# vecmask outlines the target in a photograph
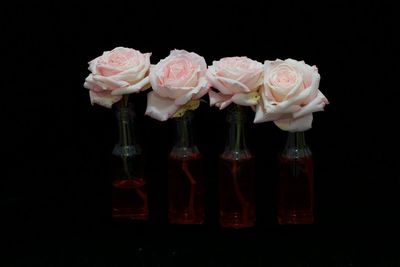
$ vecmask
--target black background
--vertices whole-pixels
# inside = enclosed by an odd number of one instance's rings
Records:
[[[394,264],[399,261],[396,251],[398,244],[390,245],[389,241],[398,238],[400,177],[396,169],[398,162],[396,122],[396,71],[394,34],[395,28],[394,7],[382,3],[334,4],[317,5],[310,3],[215,3],[197,2],[182,4],[129,1],[73,5],[66,2],[55,4],[15,4],[3,9],[3,67],[6,71],[2,78],[4,127],[3,150],[5,165],[0,183],[1,220],[6,223],[2,231],[12,251],[7,262],[12,266],[29,262],[47,265],[116,265],[145,258],[154,265],[179,262],[187,266],[261,266],[272,263],[297,266],[301,263],[312,265],[380,263]],[[151,62],[155,63],[167,56],[172,49],[183,49],[203,55],[208,63],[225,56],[246,56],[259,61],[292,58],[317,66],[321,75],[320,89],[330,101],[323,112],[315,114],[312,130],[307,132],[307,142],[313,151],[315,162],[316,224],[311,226],[278,227],[274,221],[275,159],[285,140],[285,134],[271,123],[248,125],[248,143],[257,158],[257,226],[253,229],[234,231],[220,229],[217,224],[216,189],[216,160],[224,145],[225,131],[223,122],[225,114],[204,104],[196,112],[198,146],[206,157],[207,185],[207,221],[203,227],[170,227],[166,221],[166,158],[172,146],[173,130],[171,122],[163,123],[144,116],[146,94],[133,95],[142,145],[147,154],[146,168],[149,180],[150,218],[148,223],[112,222],[110,216],[109,156],[118,136],[113,110],[90,105],[87,89],[83,88],[84,79],[89,74],[87,62],[116,46],[125,46],[152,53]]]

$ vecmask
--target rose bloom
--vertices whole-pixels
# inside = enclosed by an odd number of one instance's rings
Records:
[[[90,90],[89,92],[91,103],[100,105],[109,108],[115,103],[121,100],[123,94],[128,94],[141,91],[149,88],[148,74],[150,65],[150,59],[151,53],[147,53],[143,54],[136,50],[122,47],[118,47],[110,51],[104,52],[102,56],[96,58],[89,63],[89,69],[91,73],[85,80],[84,87]]]
[[[250,59],[246,57],[228,57],[220,59],[219,61],[214,61],[212,66],[209,66],[207,73],[207,77],[212,87],[218,90],[219,92],[209,90],[210,105],[214,105],[222,109],[223,109],[232,103],[249,106],[256,105],[259,98],[258,92],[257,91],[263,82],[263,65],[259,62]]]
[[[259,103],[256,107],[255,123],[269,121],[273,121],[277,126],[283,130],[294,132],[307,130],[311,128],[313,117],[312,113],[323,110],[328,101],[326,97],[319,91],[320,76],[316,67],[307,65],[304,61],[297,61],[292,59],[288,59],[284,61],[278,59],[274,61],[265,61],[264,68],[264,85],[260,92],[261,98]]]
[[[208,92],[209,86],[206,77],[206,72],[207,66],[204,58],[192,52],[190,53],[184,50],[173,50],[168,57],[162,60],[157,64],[151,67],[149,78],[153,91],[148,94],[148,98],[146,114],[160,121],[164,121],[171,117],[177,112],[179,108],[191,101],[199,99]]]

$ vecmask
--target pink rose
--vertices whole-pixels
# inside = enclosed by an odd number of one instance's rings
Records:
[[[118,47],[110,51],[104,52],[102,56],[96,58],[89,63],[89,69],[92,73],[85,79],[84,87],[90,90],[89,93],[92,105],[96,103],[102,106],[109,108],[115,103],[122,99],[122,95],[141,91],[149,88],[148,72],[150,65],[150,59],[151,53],[147,53],[143,54],[136,50],[122,47]]]
[[[148,94],[148,100],[146,114],[160,121],[164,121],[173,116],[181,108],[186,105],[192,107],[197,105],[192,105],[191,101],[197,100],[207,93],[209,85],[205,76],[207,67],[204,58],[194,53],[190,53],[184,50],[173,50],[168,57],[162,60],[156,65],[151,67],[149,77],[153,91]]]
[[[212,66],[209,66],[207,73],[207,77],[212,87],[218,90],[220,92],[209,91],[210,105],[215,105],[221,109],[223,109],[233,102],[239,105],[253,106],[257,104],[259,97],[257,91],[263,82],[263,65],[259,62],[250,59],[246,57],[227,57],[218,61],[214,61]]]
[[[294,132],[309,130],[311,127],[313,117],[312,112],[322,111],[325,105],[329,102],[324,95],[318,90],[320,77],[316,66],[310,66],[301,61],[290,59],[283,61],[279,59],[275,61],[265,61],[264,70],[264,86],[260,91],[261,100],[256,107],[255,123],[269,121],[273,121],[277,126],[283,130]]]

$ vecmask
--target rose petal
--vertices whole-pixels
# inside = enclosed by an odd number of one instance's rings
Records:
[[[291,132],[296,132],[305,131],[311,128],[313,118],[313,114],[310,114],[305,116],[294,119],[290,119],[276,120],[274,122],[280,129]]]
[[[251,90],[255,90],[260,86],[263,84],[263,65],[261,64],[262,63],[256,62],[260,64],[260,66],[259,70],[252,71],[251,73],[243,73],[238,79],[238,81],[245,85],[245,86]]]
[[[267,120],[265,115],[265,111],[263,109],[262,104],[258,104],[255,108],[255,117],[253,122],[256,123],[266,122]]]
[[[208,81],[203,77],[202,77],[199,82],[199,83],[196,87],[189,91],[187,93],[180,97],[175,100],[175,104],[178,105],[183,105],[185,104],[195,96],[200,93],[201,96],[195,98],[199,98],[204,95],[209,87]]]
[[[90,74],[85,80],[84,88],[85,86],[85,88],[100,92],[105,90],[109,90],[109,88],[103,83],[99,81],[94,80],[93,78],[93,74]]]
[[[204,57],[192,52],[188,52],[185,50],[180,50],[174,49],[176,50],[171,51],[170,55],[176,57],[184,57],[189,59],[193,64],[194,65],[196,65],[200,67],[200,71],[199,76],[201,77],[205,76],[206,71],[207,69],[207,65],[205,60]]]
[[[122,95],[127,94],[136,93],[142,90],[142,88],[148,85],[149,83],[149,77],[146,77],[139,82],[135,84],[131,85],[127,87],[116,89],[111,92],[112,95]]]
[[[93,79],[96,83],[100,83],[104,84],[107,88],[108,90],[112,90],[123,87],[128,86],[129,84],[128,82],[120,80],[118,80],[108,77],[97,75],[93,75]]]
[[[96,58],[90,61],[89,64],[88,70],[92,73],[94,74],[98,74],[96,68],[96,66],[99,58],[100,57]]]
[[[317,97],[305,106],[303,107],[298,111],[294,113],[293,114],[293,118],[296,118],[304,116],[310,113],[321,111],[323,111],[325,104],[329,103],[328,102],[325,96],[320,92],[319,91]]]
[[[193,88],[183,87],[178,88],[180,87],[169,88],[165,86],[160,85],[158,82],[157,69],[153,67],[150,71],[149,77],[151,85],[151,86],[155,92],[161,96],[173,99],[176,99],[184,95],[190,90]]]
[[[312,75],[314,72],[318,72],[318,68],[317,70],[316,66],[311,66],[307,64],[303,61],[299,61],[289,58],[290,59],[286,59],[285,62],[293,66],[295,66],[298,71],[302,74],[303,78],[304,87],[306,88],[310,86],[312,79]]]
[[[111,76],[113,79],[125,81],[129,83],[130,84],[132,84],[136,83],[145,77],[149,70],[150,62],[146,62],[145,64],[139,66],[133,67],[129,69],[117,74],[113,76]]]
[[[121,100],[123,98],[120,96],[112,96],[109,91],[97,92],[90,90],[89,93],[91,104],[96,104],[100,105],[104,107],[111,108],[113,104]]]
[[[263,101],[260,101],[256,108],[256,113],[254,121],[254,123],[257,123],[269,121],[273,121],[281,119],[291,118],[292,116],[292,112],[296,111],[300,109],[300,106],[291,106],[287,108],[283,111],[279,106],[268,103],[263,103]]]
[[[156,92],[153,91],[147,94],[147,106],[145,114],[155,119],[162,121],[164,121],[171,117],[178,109],[179,108],[178,106],[174,104],[174,99],[164,98],[158,95]]]
[[[232,103],[232,95],[227,95],[220,93],[215,92],[211,90],[207,93],[209,93],[210,102],[210,106],[214,106],[214,105],[220,108],[221,110],[228,106],[228,105]]]
[[[84,88],[98,92],[101,92],[105,90],[101,87],[93,80],[92,75],[91,73],[85,80],[84,84]]]
[[[298,95],[285,101],[276,104],[276,108],[279,108],[279,112],[283,112],[287,113],[291,106],[295,105],[298,106],[302,104],[305,104],[306,100],[313,94],[318,91],[319,81],[320,77],[318,73],[316,73],[313,77],[313,81],[310,87],[304,90]],[[267,100],[267,102],[271,102],[269,101]]]
[[[242,93],[251,92],[251,90],[245,85],[237,81],[222,77],[214,76],[211,71],[210,73],[208,70],[207,74],[207,78],[213,88],[217,89],[222,93],[227,95],[231,95],[237,93]]]

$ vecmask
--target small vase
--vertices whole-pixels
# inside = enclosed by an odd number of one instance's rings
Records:
[[[134,127],[135,122],[134,118],[135,116],[132,105],[128,103],[128,96],[125,96],[116,106],[116,117],[118,122],[119,136],[119,141],[115,146],[112,153],[113,158],[112,195],[112,218],[124,218],[140,220],[146,220],[148,216],[147,194],[146,183],[144,175],[144,167],[143,156],[141,148],[137,142]]]
[[[313,224],[314,220],[314,200],[313,177],[313,163],[311,150],[310,150],[305,141],[305,132],[299,132],[291,133],[289,131],[285,147],[279,157],[278,169],[279,173],[278,188],[278,197],[277,218],[279,224]]]
[[[204,206],[204,179],[202,161],[202,156],[195,142],[192,121],[194,116],[192,111],[186,111],[182,117],[175,118],[176,132],[176,138],[175,143],[169,155],[168,168],[168,198],[169,204],[168,219],[171,224],[203,224],[205,215]]]
[[[219,222],[222,227],[233,228],[237,229],[254,226],[256,220],[255,209],[255,184],[254,157],[247,148],[245,140],[245,123],[246,119],[245,108],[238,105],[233,104],[229,108],[227,116],[228,128],[228,134],[224,151],[220,156],[219,167]]]

